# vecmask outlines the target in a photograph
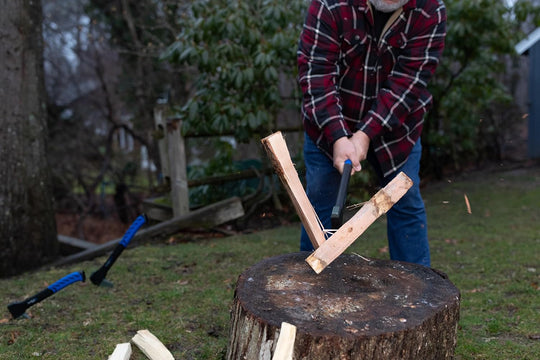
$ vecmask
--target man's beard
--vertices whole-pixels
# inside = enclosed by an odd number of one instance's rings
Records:
[[[392,12],[396,10],[401,7],[409,1],[410,0],[399,0],[398,2],[394,3],[388,3],[387,0],[369,0],[370,3],[378,10],[382,12]]]

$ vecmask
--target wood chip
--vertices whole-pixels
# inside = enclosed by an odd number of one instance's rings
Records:
[[[174,360],[174,358],[167,348],[162,344],[160,340],[149,331],[147,330],[139,330],[135,336],[131,340],[147,357],[152,360]]]
[[[130,343],[123,343],[121,344],[117,344],[115,349],[113,353],[108,357],[108,360],[129,360],[131,356],[132,352],[131,345]]]

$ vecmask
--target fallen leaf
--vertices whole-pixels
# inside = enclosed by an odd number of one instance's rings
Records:
[[[484,290],[478,288],[474,288],[474,289],[466,291],[466,293],[474,293],[483,292]]]
[[[389,249],[388,250],[388,246],[384,246],[386,247],[379,248],[378,251],[378,252],[382,254],[383,253],[388,253]]]

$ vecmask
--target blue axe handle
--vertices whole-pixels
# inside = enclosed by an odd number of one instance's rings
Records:
[[[25,311],[30,307],[38,303],[71,284],[78,281],[85,282],[85,274],[83,270],[79,272],[74,272],[63,277],[47,287],[35,295],[26,299],[23,301],[9,304],[8,309],[14,319],[24,315]]]
[[[90,279],[92,283],[99,286],[103,281],[107,273],[117,259],[123,251],[129,244],[132,239],[138,230],[147,222],[147,218],[145,214],[138,216],[137,218],[128,229],[105,263],[101,266],[98,270],[91,274]]]

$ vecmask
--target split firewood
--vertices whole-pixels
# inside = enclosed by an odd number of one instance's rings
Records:
[[[121,344],[117,344],[114,351],[108,358],[108,360],[129,360],[131,356],[132,352],[131,345],[130,343],[123,343]]]
[[[349,247],[376,219],[388,211],[408,190],[413,184],[411,179],[401,171],[394,179],[378,192],[348,221],[344,224],[327,240],[306,259],[306,260],[316,273],[319,273]]]
[[[296,334],[296,326],[293,325],[286,322],[282,322],[279,336],[274,354],[271,360],[292,360],[294,345]]]
[[[324,233],[319,224],[318,218],[313,207],[306,194],[290,156],[285,140],[280,132],[277,132],[261,140],[273,164],[275,171],[280,178],[292,201],[304,227],[315,249],[317,249],[325,240]]]
[[[146,330],[139,330],[135,336],[131,340],[149,359],[154,360],[174,360],[174,358],[170,352],[157,337],[153,335],[150,331]]]

